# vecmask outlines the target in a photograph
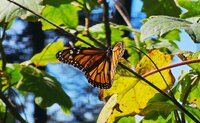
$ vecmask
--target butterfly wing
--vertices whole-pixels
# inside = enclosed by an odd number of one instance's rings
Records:
[[[110,64],[108,61],[110,60],[104,60],[109,58],[106,58],[106,52],[105,50],[90,48],[71,48],[69,49],[68,49],[58,52],[56,56],[58,60],[59,60],[64,63],[70,64],[78,68],[85,73],[86,77],[91,84],[96,87],[103,88],[107,88],[111,86],[110,81],[108,78],[110,78],[107,69],[110,69]]]
[[[89,48],[72,48],[61,51],[57,53],[57,59],[61,61],[62,62],[70,64],[76,67],[77,67],[84,72],[88,80],[93,86],[106,89],[110,88],[115,74],[115,70],[119,59],[122,57],[123,50],[123,44],[121,43],[117,43],[117,44],[107,50],[107,51],[99,49]]]
[[[111,67],[110,74],[112,82],[114,80],[114,76],[116,72],[116,68],[120,58],[123,56],[124,52],[125,51],[123,42],[119,42],[115,44],[112,48],[112,51],[111,64],[112,62]]]

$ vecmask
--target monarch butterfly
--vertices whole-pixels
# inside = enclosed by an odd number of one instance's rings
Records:
[[[83,71],[89,83],[90,83],[95,87],[101,88],[102,89],[106,89],[110,88],[114,78],[115,72],[119,59],[123,56],[125,48],[124,50],[124,47],[123,42],[119,42],[114,45],[110,47],[106,50],[104,50],[96,48],[69,48],[65,50],[59,51],[56,55],[57,59],[62,62],[65,63],[70,64],[74,66],[79,68],[82,72]]]

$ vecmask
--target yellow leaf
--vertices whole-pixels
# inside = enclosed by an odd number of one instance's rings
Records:
[[[110,89],[106,90],[102,90],[100,93],[100,99],[104,98],[113,94],[118,94],[117,104],[119,105],[118,108],[114,108],[112,113],[107,121],[108,123],[112,123],[113,122],[118,118],[122,116],[129,115],[141,114],[142,109],[147,105],[147,103],[158,91],[153,88],[149,85],[144,82],[144,81],[140,80],[137,78],[132,74],[126,70],[121,70],[120,73],[116,74],[115,79],[113,85]],[[170,64],[171,62],[171,56],[167,54],[163,53],[158,50],[154,49],[149,52],[148,55],[155,63],[159,68]],[[144,56],[138,64],[136,68],[136,72],[139,72],[140,74],[144,74],[151,71],[156,69],[152,62],[151,62],[147,56]],[[167,90],[167,86],[163,80],[159,73],[155,73],[146,77],[146,79],[153,83],[155,85],[162,90]],[[167,83],[170,87],[172,86],[174,82],[174,78],[170,70],[163,70],[162,73]],[[129,68],[131,68],[130,65]]]

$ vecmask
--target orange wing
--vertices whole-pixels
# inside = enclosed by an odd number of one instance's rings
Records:
[[[90,48],[72,48],[61,51],[57,53],[57,59],[61,61],[62,62],[70,64],[76,67],[77,67],[84,72],[88,80],[93,86],[106,89],[110,88],[115,74],[115,71],[118,61],[122,56],[124,52],[123,45],[123,44],[124,43],[120,42],[111,47],[106,50]]]

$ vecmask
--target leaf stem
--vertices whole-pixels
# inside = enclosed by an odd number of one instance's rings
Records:
[[[191,60],[184,61],[177,63],[173,64],[163,67],[157,69],[149,72],[141,76],[146,77],[155,73],[159,71],[161,71],[175,67],[177,67],[183,65],[194,63],[200,62],[200,59],[195,59]]]

